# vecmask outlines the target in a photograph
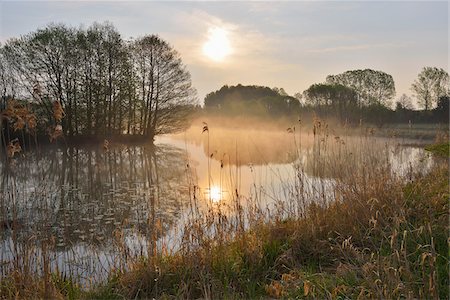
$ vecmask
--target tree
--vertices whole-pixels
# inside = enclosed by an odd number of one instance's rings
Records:
[[[0,51],[0,87],[3,94],[14,90],[5,84],[12,78],[20,82],[23,92],[20,97],[29,101],[41,110],[40,116],[47,120],[50,125],[56,126],[52,106],[56,100],[65,112],[65,117],[57,122],[62,127],[65,135],[106,136],[126,134],[141,135],[153,139],[156,134],[166,133],[179,129],[185,125],[186,116],[196,102],[195,91],[192,87],[190,77],[177,52],[158,36],[148,36],[133,42],[125,41],[111,23],[95,24],[86,29],[72,28],[59,24],[53,24],[16,39],[10,39]],[[46,132],[44,126],[40,132]]]
[[[296,98],[298,100],[300,104],[304,104],[303,101],[304,99],[303,94],[304,93],[298,92],[294,94],[294,98]]]
[[[396,103],[396,110],[412,110],[414,107],[411,98],[405,94],[402,94]]]
[[[11,67],[5,57],[4,52],[2,48],[0,48],[0,107],[5,105],[4,101],[8,98],[14,98],[17,92],[18,84],[16,78],[12,73]]]
[[[350,115],[357,104],[357,94],[355,90],[346,86],[339,84],[313,84],[304,92],[307,103],[315,107],[322,108],[329,108],[336,112],[339,119],[341,119],[345,116],[347,117]]]
[[[121,131],[121,125],[117,120],[121,114],[118,109],[121,99],[118,98],[118,82],[123,74],[119,68],[123,66],[128,58],[124,48],[124,43],[116,29],[109,23],[93,25],[86,30],[70,28],[64,25],[53,24],[17,39],[10,40],[5,47],[5,52],[10,63],[22,80],[21,84],[32,97],[31,101],[37,102],[47,110],[47,119],[52,120],[52,111],[51,106],[54,101],[59,101],[64,109],[66,117],[62,120],[64,132],[70,136],[81,134],[90,134],[104,135]]]
[[[51,24],[45,28],[19,38],[8,41],[4,48],[4,52],[9,64],[14,70],[20,80],[20,84],[27,93],[33,97],[32,101],[37,102],[43,107],[47,113],[46,117],[51,120],[52,112],[52,101],[59,101],[65,107],[67,106],[69,93],[67,91],[68,83],[73,81],[69,78],[75,74],[69,69],[74,65],[69,59],[72,46],[71,42],[73,31],[63,25]],[[64,119],[65,124],[63,126],[66,130],[67,119]]]
[[[418,78],[414,82],[411,87],[418,101],[419,105],[427,111],[433,108],[437,103],[440,97],[449,95],[449,76],[447,72],[441,68],[431,67],[424,67],[418,75]]]
[[[131,45],[135,77],[137,82],[137,88],[136,93],[139,99],[140,111],[140,119],[138,123],[139,127],[140,133],[153,139],[155,135],[172,132],[180,129],[185,126],[187,108],[192,107],[196,104],[196,92],[191,83],[190,75],[183,64],[179,55],[167,42],[155,35],[147,35],[137,40]]]
[[[392,76],[384,72],[367,69],[362,70],[352,70],[336,75],[327,75],[326,82],[330,84],[340,84],[353,89],[358,93],[358,102],[360,106],[366,106],[376,104],[380,104],[386,106],[391,106],[390,100],[395,96],[395,84]]]
[[[249,114],[254,115],[267,116],[288,115],[299,111],[300,103],[296,98],[290,96],[281,88],[272,88],[261,86],[244,86],[239,84],[236,86],[224,86],[219,90],[209,93],[205,98],[205,107],[207,110],[235,115]]]
[[[450,97],[448,96],[441,96],[438,101],[437,106],[434,111],[434,115],[436,116],[438,120],[448,123],[449,121],[449,115]]]
[[[282,96],[288,96],[287,92],[283,89],[285,88],[282,88],[274,87],[272,90],[276,92],[278,94]]]

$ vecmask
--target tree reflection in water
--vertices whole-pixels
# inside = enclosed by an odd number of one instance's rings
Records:
[[[188,186],[186,180],[186,155],[183,150],[169,145],[147,145],[143,146],[122,146],[112,147],[106,152],[99,147],[72,147],[65,149],[47,148],[21,156],[10,162],[1,161],[0,199],[1,251],[0,257],[3,263],[25,264],[25,255],[37,246],[46,244],[57,253],[71,253],[69,260],[78,255],[89,255],[89,251],[111,253],[119,247],[124,247],[120,241],[127,240],[127,255],[140,255],[154,252],[158,240],[180,216],[184,206],[189,200]],[[64,257],[57,263],[64,265]],[[2,266],[2,274],[6,270]]]

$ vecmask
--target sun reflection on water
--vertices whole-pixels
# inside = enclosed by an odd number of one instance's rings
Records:
[[[223,197],[222,196],[222,190],[217,186],[211,186],[209,193],[209,197],[213,202],[217,202],[221,201]]]

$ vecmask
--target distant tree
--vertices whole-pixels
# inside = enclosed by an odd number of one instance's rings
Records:
[[[275,87],[272,89],[278,94],[282,96],[288,96],[288,95],[284,89],[285,88],[281,88]]]
[[[278,94],[279,94],[280,90],[278,87],[273,87],[272,90]]]
[[[395,119],[395,112],[390,108],[380,104],[372,104],[362,109],[362,119],[366,122],[377,125],[379,127],[381,127],[390,122],[395,122],[399,121]]]
[[[396,110],[403,110],[401,109],[412,110],[414,107],[411,98],[405,94],[402,94],[396,103]]]
[[[414,82],[411,87],[417,99],[419,104],[423,109],[427,111],[433,108],[437,103],[440,97],[449,95],[449,76],[447,72],[442,68],[430,67],[424,67],[418,75],[418,78]]]
[[[392,76],[384,72],[367,69],[362,70],[352,70],[336,75],[327,75],[326,82],[330,84],[340,84],[353,89],[358,93],[358,103],[360,106],[364,106],[376,104],[380,104],[386,106],[391,106],[391,100],[395,95],[395,84]]]
[[[305,96],[306,103],[315,107],[322,108],[331,108],[337,113],[337,117],[341,119],[345,116],[346,117],[351,114],[353,110],[357,105],[357,94],[355,90],[346,86],[339,84],[313,84],[304,92]]]
[[[205,98],[205,108],[210,111],[232,114],[272,115],[289,114],[298,112],[300,105],[299,100],[286,94],[283,89],[265,87],[261,86],[244,86],[239,84],[236,86],[224,86],[220,89],[214,92],[209,93]]]
[[[304,93],[299,92],[298,92],[294,94],[294,98],[296,98],[301,104],[304,99],[303,94]]]
[[[443,111],[448,111],[449,107],[450,97],[448,96],[441,96],[438,101],[437,108],[435,109]]]
[[[439,121],[448,123],[449,121],[449,117],[450,97],[448,96],[441,96],[438,101],[437,106],[434,111],[434,113]]]

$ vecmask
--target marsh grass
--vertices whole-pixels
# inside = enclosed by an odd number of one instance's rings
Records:
[[[381,183],[362,196],[358,193],[346,194],[341,201],[333,203],[326,207],[314,204],[309,205],[305,217],[296,219],[272,220],[253,225],[249,230],[234,233],[232,237],[218,236],[212,239],[206,238],[195,248],[165,256],[160,256],[137,262],[129,272],[121,273],[110,282],[109,291],[118,296],[126,298],[166,297],[187,298],[257,298],[261,297],[290,298],[326,298],[335,299],[339,296],[354,298],[448,298],[448,246],[447,241],[448,179],[448,169],[440,165],[429,176],[418,178],[412,183],[392,181]],[[391,189],[395,192],[385,192]]]

